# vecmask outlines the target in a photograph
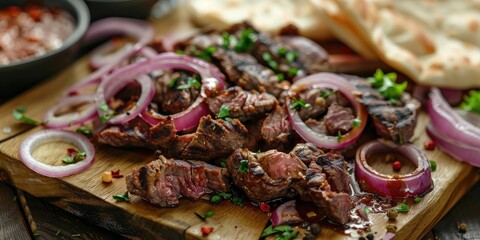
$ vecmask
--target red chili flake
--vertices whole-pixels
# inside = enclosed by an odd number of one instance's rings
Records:
[[[120,175],[120,169],[116,171],[113,171],[112,169],[111,173],[113,178],[122,178],[123,176],[124,175]]]
[[[208,226],[205,226],[201,227],[201,232],[203,236],[207,236],[213,231],[213,227]]]
[[[436,143],[432,140],[428,140],[424,142],[424,148],[427,150],[434,150],[436,146]]]
[[[260,206],[261,211],[268,212],[270,212],[271,208],[269,204],[264,202],[262,202],[261,201]]]
[[[394,161],[392,164],[393,170],[396,171],[400,171],[402,165],[400,161]]]
[[[74,157],[79,153],[76,149],[72,148],[68,148],[67,151],[67,155],[70,157]]]

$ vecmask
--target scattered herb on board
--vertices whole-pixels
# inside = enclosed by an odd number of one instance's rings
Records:
[[[416,203],[418,203],[423,199],[421,198],[417,196],[418,197],[416,197],[412,200]]]
[[[197,79],[190,77],[189,76],[187,83],[188,84],[181,85],[176,88],[178,90],[183,90],[188,89],[192,87],[196,89],[200,89],[201,85],[200,81],[197,80]]]
[[[91,137],[93,134],[91,130],[83,126],[79,127],[76,130],[76,132],[84,135],[88,137]]]
[[[118,201],[120,202],[124,201],[122,202],[128,202],[130,201],[128,191],[123,194],[121,194],[113,195],[113,198]]]
[[[222,104],[222,107],[221,105],[218,115],[217,113],[217,118],[221,118],[226,120],[230,120],[230,115],[228,106],[224,104]]]
[[[397,74],[392,72],[393,73],[383,73],[382,69],[377,69],[373,76],[366,79],[372,84],[372,86],[375,88],[388,100],[395,104],[397,99],[398,99],[406,88],[408,83],[405,81],[401,83],[396,83],[397,78]]]
[[[437,168],[437,165],[436,161],[432,160],[428,161],[430,162],[430,168],[432,172],[435,172]]]
[[[232,195],[232,193],[224,192],[220,192],[218,193],[217,193],[211,197],[210,202],[214,203],[218,203],[225,199],[227,199],[225,200],[231,199]]]
[[[14,118],[15,119],[24,123],[30,124],[33,125],[39,125],[39,123],[38,121],[26,116],[24,113],[26,112],[26,110],[25,106],[20,106],[13,110],[12,114]]]
[[[84,152],[79,152],[76,150],[72,148],[68,148],[67,151],[67,157],[63,158],[62,161],[63,162],[67,164],[72,164],[77,162],[86,158],[86,153]]]
[[[293,102],[293,103],[290,107],[290,109],[307,108],[311,107],[312,106],[308,103],[305,103],[305,101],[301,99],[298,99]]]
[[[262,233],[260,237],[261,238],[269,236],[275,234],[275,240],[288,240],[293,239],[298,236],[298,232],[297,231],[293,231],[292,227],[288,225],[282,225],[275,227],[271,225],[269,225]]]
[[[194,212],[196,216],[200,218],[200,219],[204,221],[208,218],[212,217],[214,214],[214,212],[210,210],[211,211],[208,211],[204,214],[203,215],[197,212]]]
[[[473,112],[479,114],[480,114],[480,91],[476,90],[470,90],[468,95],[464,97],[464,103],[463,101],[460,105],[460,108],[466,111]]]
[[[406,203],[405,201],[401,203],[396,206],[395,209],[398,211],[396,212],[403,213],[408,213],[409,209],[409,207]]]
[[[248,160],[243,159],[243,160],[240,161],[240,165],[238,171],[240,172],[238,173],[245,174],[248,172]]]

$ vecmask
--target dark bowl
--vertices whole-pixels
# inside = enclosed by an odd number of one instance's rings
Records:
[[[85,2],[78,0],[41,0],[42,6],[51,7],[58,7],[69,13],[75,19],[75,28],[72,34],[66,39],[61,47],[41,55],[29,58],[6,65],[0,65],[0,100],[4,100],[13,96],[62,70],[70,63],[81,48],[81,40],[88,28],[90,20],[89,12]],[[0,0],[0,7],[2,9],[9,6],[24,6],[29,0]]]
[[[92,21],[108,17],[123,17],[130,18],[145,19],[150,16],[150,13],[153,6],[158,0],[84,0],[90,10],[91,16]]]

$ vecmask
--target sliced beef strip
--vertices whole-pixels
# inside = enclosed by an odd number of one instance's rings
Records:
[[[210,110],[217,116],[223,104],[229,109],[229,117],[238,119],[243,122],[250,120],[254,120],[262,117],[274,109],[277,104],[277,101],[275,97],[267,93],[259,93],[255,91],[246,91],[239,87],[231,87],[215,97],[211,98],[207,98],[207,103]]]
[[[299,94],[299,99],[303,100],[306,104],[310,104],[310,107],[306,108],[301,108],[297,110],[301,119],[305,121],[310,118],[317,118],[324,115],[329,105],[336,101],[336,96],[331,89],[321,88],[316,87],[314,88],[309,88]]]
[[[362,95],[360,101],[366,108],[374,123],[374,126],[378,135],[382,136],[383,138],[390,139],[396,142],[404,141],[408,141],[412,138],[416,124],[416,106],[418,106],[415,99],[402,97],[410,102],[401,102],[401,106],[394,105],[390,102],[384,99],[384,97],[374,89],[371,86],[365,79],[350,75],[343,75],[348,79],[353,82]]]
[[[145,147],[154,148],[149,143],[149,138],[148,133],[151,126],[145,122],[140,118],[137,117],[129,121],[122,125],[115,125],[107,127],[98,133],[94,135],[94,140],[99,143],[108,145],[116,147]]]
[[[324,152],[311,143],[299,143],[292,149],[291,154],[293,154],[299,158],[306,166],[309,166],[312,161],[316,161],[318,158],[324,154]]]
[[[157,91],[154,101],[158,103],[160,107],[160,111],[165,114],[174,114],[185,110],[195,101],[198,96],[200,91],[192,87],[185,89],[177,89],[177,87],[188,84],[188,82],[192,77],[185,73],[174,73],[164,72],[156,78],[155,84]],[[174,84],[169,87],[169,84],[174,80]]]
[[[179,204],[179,198],[183,197],[196,200],[205,194],[213,192],[221,192],[228,191],[229,187],[228,176],[226,169],[217,167],[200,161],[187,161],[168,159],[161,155],[159,159],[149,163],[141,168],[135,170],[126,177],[127,190],[132,194],[137,195],[145,199],[154,204],[157,204],[163,207],[171,207]]]
[[[305,178],[303,174],[306,170],[306,167],[296,156],[289,154],[272,150],[258,154],[251,152],[247,149],[237,149],[227,160],[227,169],[235,185],[241,188],[246,194],[249,199],[256,202],[262,202],[282,197],[291,197],[296,194],[292,187],[296,182]],[[242,173],[239,169],[242,161],[248,160],[246,172]]]
[[[260,132],[265,144],[263,149],[272,149],[274,148],[280,150],[287,149],[291,143],[293,136],[293,130],[290,122],[288,119],[288,115],[284,106],[277,105],[274,111],[267,116],[263,122]]]
[[[316,163],[322,167],[323,171],[326,175],[329,183],[333,191],[338,192],[350,193],[350,176],[347,170],[347,163],[342,155],[332,153],[328,153],[322,155],[317,158]]]
[[[343,134],[347,133],[352,127],[353,122],[355,118],[350,111],[346,108],[336,103],[334,103],[328,107],[327,113],[324,118],[324,121],[327,132],[330,135],[335,135],[339,132]]]
[[[306,178],[304,182],[300,182],[296,187],[300,194],[302,200],[312,202],[323,209],[326,213],[327,217],[339,223],[344,224],[348,223],[350,219],[350,211],[353,207],[353,202],[348,193],[332,191],[330,184],[329,184],[327,175],[323,171],[323,166],[318,165],[318,161],[312,161],[308,167],[306,174]]]
[[[296,61],[307,74],[311,74],[324,71],[329,69],[328,57],[328,53],[321,46],[310,40],[303,37],[293,36],[285,36],[279,38],[279,42],[288,49],[292,49],[298,53],[298,57]]]

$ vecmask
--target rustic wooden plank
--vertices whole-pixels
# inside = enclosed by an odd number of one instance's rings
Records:
[[[31,237],[30,232],[18,203],[18,199],[15,193],[11,187],[4,182],[0,181],[0,201],[1,205],[0,210],[0,239],[28,239]],[[6,176],[6,173],[0,170],[0,175]]]

